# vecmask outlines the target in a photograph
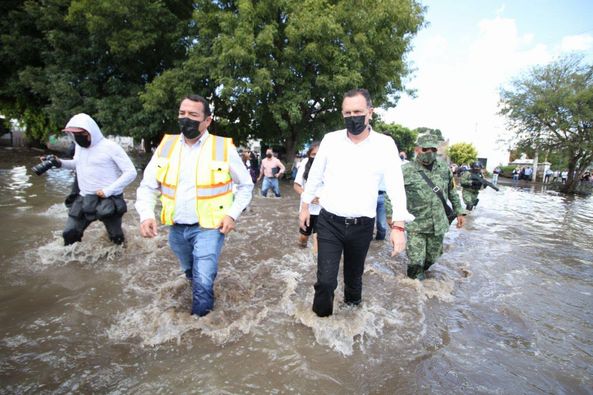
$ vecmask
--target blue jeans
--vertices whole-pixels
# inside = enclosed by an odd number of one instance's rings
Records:
[[[280,192],[278,178],[274,177],[264,177],[262,187],[262,196],[266,197],[269,189],[272,188],[274,193],[276,197],[281,197]]]
[[[187,273],[191,273],[192,287],[192,308],[191,313],[200,316],[204,316],[212,310],[214,302],[214,294],[213,287],[217,272],[218,259],[224,242],[224,235],[217,229],[208,229],[195,225],[174,225],[170,227],[169,238],[169,245],[179,260],[182,270]]]
[[[387,226],[387,222],[385,204],[385,193],[378,195],[376,210],[376,240],[384,240],[386,236]]]

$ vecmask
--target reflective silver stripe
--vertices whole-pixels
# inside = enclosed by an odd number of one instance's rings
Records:
[[[213,142],[215,145],[215,156],[212,160],[219,161],[223,161],[225,160],[224,155],[225,142],[225,138],[217,136],[213,136],[215,137],[215,141]]]
[[[206,198],[221,195],[232,190],[232,182],[229,182],[228,184],[220,186],[210,187],[198,187],[196,192],[198,198]]]
[[[166,158],[168,157],[173,145],[176,141],[176,136],[170,136],[172,137],[168,137],[161,151],[160,156],[160,157],[164,157]]]
[[[172,188],[165,185],[161,184],[161,193],[168,196],[173,197],[175,196],[175,188]]]

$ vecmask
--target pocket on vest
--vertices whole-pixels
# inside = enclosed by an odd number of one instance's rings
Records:
[[[229,163],[221,161],[212,161],[210,164],[211,181],[212,180],[214,184],[220,184],[228,182],[230,168]]]

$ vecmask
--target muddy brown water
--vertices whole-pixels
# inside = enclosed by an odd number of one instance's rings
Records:
[[[67,214],[62,202],[73,179],[69,171],[54,169],[40,177],[30,172],[39,152],[0,148],[0,303],[0,393],[104,393],[327,394],[460,393],[509,394],[530,393],[593,394],[593,199],[566,197],[537,188],[502,186],[499,194],[489,189],[481,193],[479,207],[469,216],[466,228],[459,230],[452,227],[445,240],[445,252],[428,280],[421,283],[404,278],[405,257],[391,258],[388,243],[373,241],[367,259],[361,308],[340,307],[341,279],[333,317],[318,319],[310,310],[316,266],[311,250],[297,247],[298,200],[289,183],[282,183],[282,199],[255,197],[224,246],[215,290],[217,298],[213,313],[200,319],[188,315],[192,295],[167,244],[167,229],[162,226],[156,239],[146,240],[138,235],[138,217],[132,207],[140,176],[125,194],[131,211],[123,217],[127,243],[124,248],[111,245],[101,224],[96,222],[86,232],[82,243],[64,248],[60,234]]]

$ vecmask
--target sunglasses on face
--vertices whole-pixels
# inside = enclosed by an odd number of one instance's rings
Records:
[[[431,151],[436,153],[437,152],[437,148],[421,148],[422,152],[426,152]]]

